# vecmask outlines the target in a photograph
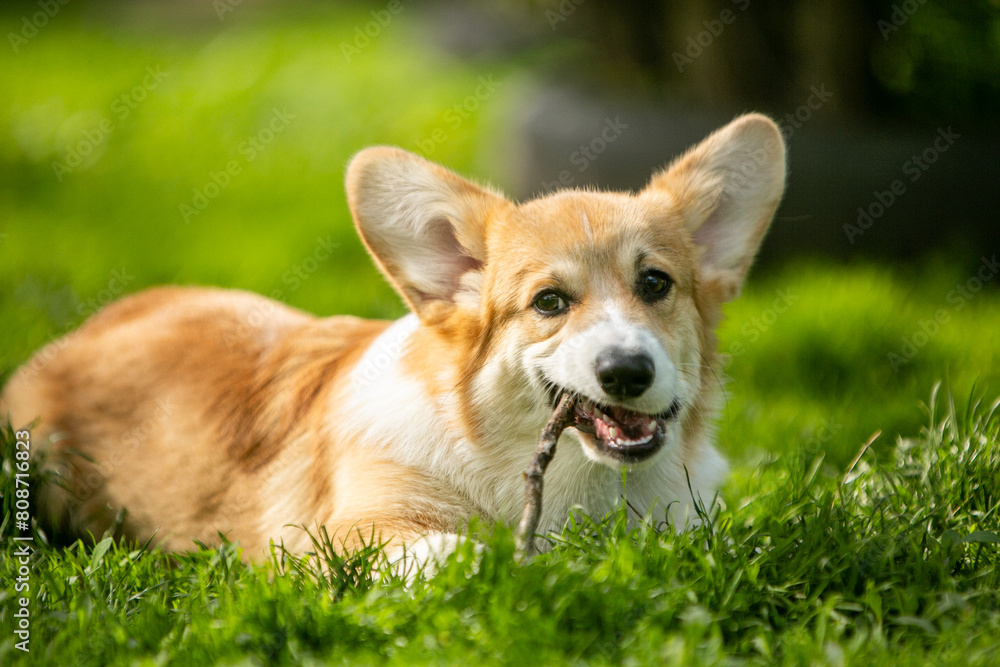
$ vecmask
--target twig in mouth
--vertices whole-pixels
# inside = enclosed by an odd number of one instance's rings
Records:
[[[572,423],[577,397],[565,391],[559,398],[554,413],[544,428],[534,455],[529,466],[524,474],[525,484],[525,502],[516,540],[516,553],[519,561],[530,559],[536,552],[534,540],[540,517],[542,506],[543,476],[550,461],[554,457],[557,443],[562,431]]]

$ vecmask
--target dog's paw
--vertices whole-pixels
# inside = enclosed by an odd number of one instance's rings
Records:
[[[388,549],[386,555],[390,570],[395,575],[405,580],[408,585],[413,583],[418,574],[431,578],[436,572],[459,547],[470,539],[453,533],[431,533],[411,542]],[[475,542],[474,547],[477,563],[484,546]]]

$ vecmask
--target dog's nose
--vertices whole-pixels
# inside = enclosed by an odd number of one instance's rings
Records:
[[[617,348],[610,348],[597,356],[595,372],[602,388],[608,395],[618,398],[634,398],[639,396],[651,386],[655,373],[655,369],[652,359],[644,353],[629,353]]]

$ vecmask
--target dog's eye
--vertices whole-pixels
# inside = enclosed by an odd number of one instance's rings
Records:
[[[673,282],[669,275],[659,270],[651,269],[641,273],[638,282],[638,291],[639,295],[644,301],[651,302],[658,300],[666,296],[672,286]]]
[[[547,315],[555,315],[560,314],[568,309],[568,304],[566,299],[557,292],[550,290],[546,290],[536,296],[532,304],[535,309],[542,314]]]

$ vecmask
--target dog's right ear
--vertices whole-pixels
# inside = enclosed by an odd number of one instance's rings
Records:
[[[382,270],[410,307],[421,319],[425,319],[433,304],[452,304],[461,290],[479,282],[470,279],[469,273],[480,271],[485,260],[485,234],[488,220],[511,205],[505,198],[482,188],[439,166],[401,149],[386,147],[374,147],[363,150],[355,156],[347,168],[346,185],[348,202],[360,236]]]

